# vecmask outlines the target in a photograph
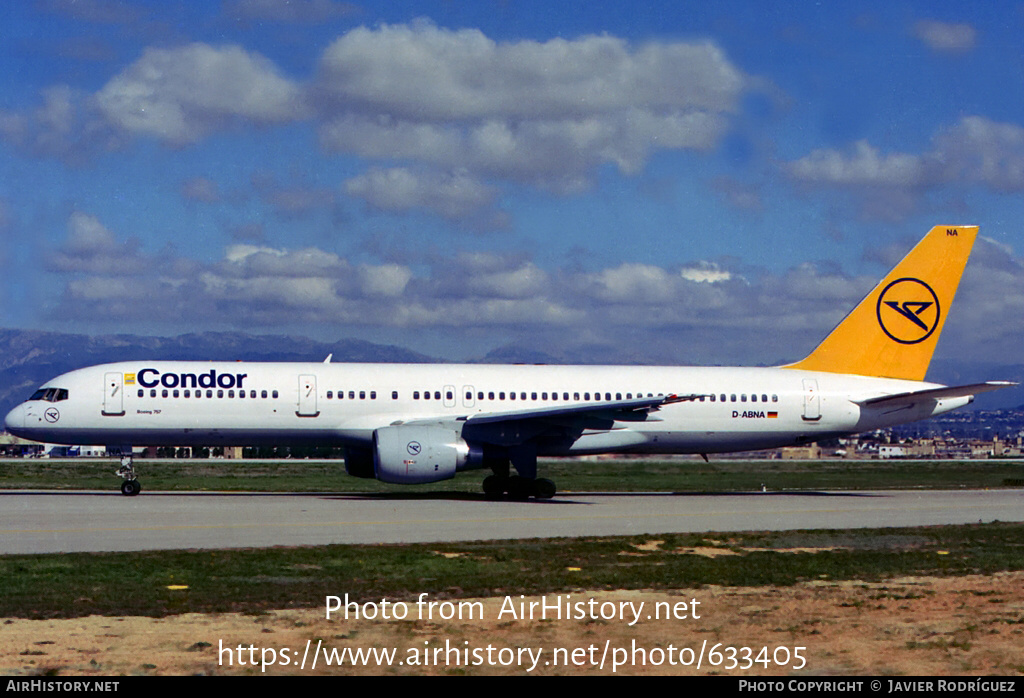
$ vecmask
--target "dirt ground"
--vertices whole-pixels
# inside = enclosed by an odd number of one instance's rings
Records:
[[[880,583],[822,581],[784,588],[706,588],[671,592],[578,592],[547,597],[547,619],[541,618],[540,598],[512,596],[476,600],[459,606],[408,603],[404,606],[362,605],[359,612],[408,616],[400,620],[325,618],[325,608],[277,611],[258,615],[186,615],[163,618],[103,617],[39,621],[15,619],[0,620],[0,674],[79,676],[216,674],[563,674],[920,675],[1024,675],[1024,572],[952,578],[906,578]],[[346,650],[379,653],[353,667],[351,653],[343,667],[336,660]],[[382,651],[395,651],[390,666],[378,666]],[[535,601],[533,620],[520,616],[527,614]]]

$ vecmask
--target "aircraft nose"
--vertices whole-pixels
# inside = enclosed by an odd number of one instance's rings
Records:
[[[25,418],[25,409],[24,405],[18,405],[7,414],[4,421],[5,430],[9,433],[13,434],[24,428]]]

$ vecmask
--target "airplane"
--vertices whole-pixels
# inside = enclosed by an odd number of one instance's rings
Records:
[[[122,494],[134,497],[141,489],[131,455],[133,446],[331,445],[343,447],[348,474],[403,485],[446,480],[467,469],[491,470],[482,485],[489,498],[548,499],[557,493],[554,482],[537,476],[537,457],[609,454],[708,454],[767,449],[840,437],[929,418],[969,404],[976,394],[1016,385],[1003,380],[948,387],[923,380],[978,231],[978,226],[935,226],[805,359],[779,367],[691,367],[330,363],[287,363],[131,361],[81,368],[53,378],[5,416],[6,431],[26,439],[64,444],[103,444],[121,453]]]

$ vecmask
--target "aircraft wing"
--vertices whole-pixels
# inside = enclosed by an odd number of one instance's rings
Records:
[[[587,416],[618,421],[638,421],[647,419],[648,414],[659,410],[663,405],[696,400],[701,395],[673,395],[627,400],[608,401],[538,408],[492,413],[481,413],[468,416],[465,420],[467,424],[484,424],[511,421],[534,420],[546,420],[569,416]]]
[[[698,394],[684,395],[671,394],[656,397],[568,404],[495,412],[484,412],[456,417],[455,421],[474,426],[492,424],[530,421],[551,422],[560,422],[567,418],[591,418],[602,421],[640,421],[651,420],[650,413],[658,411],[664,405],[696,400],[703,396]],[[405,421],[404,424],[437,424],[438,418]],[[449,417],[443,421],[450,421]]]
[[[875,397],[855,402],[863,407],[886,407],[907,406],[925,400],[936,400],[971,396],[981,393],[1016,386],[1018,383],[1007,381],[988,381],[988,382],[956,386],[949,386],[931,389]]]

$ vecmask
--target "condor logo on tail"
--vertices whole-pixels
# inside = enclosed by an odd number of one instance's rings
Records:
[[[923,381],[945,320],[945,313],[951,305],[978,231],[978,226],[935,226],[806,358],[787,367],[795,369]]]
[[[915,344],[923,341],[930,336],[938,325],[941,316],[938,298],[930,286],[921,280],[907,277],[895,280],[885,287],[879,297],[876,308],[876,312],[879,324],[884,332],[893,340],[902,344]]]

